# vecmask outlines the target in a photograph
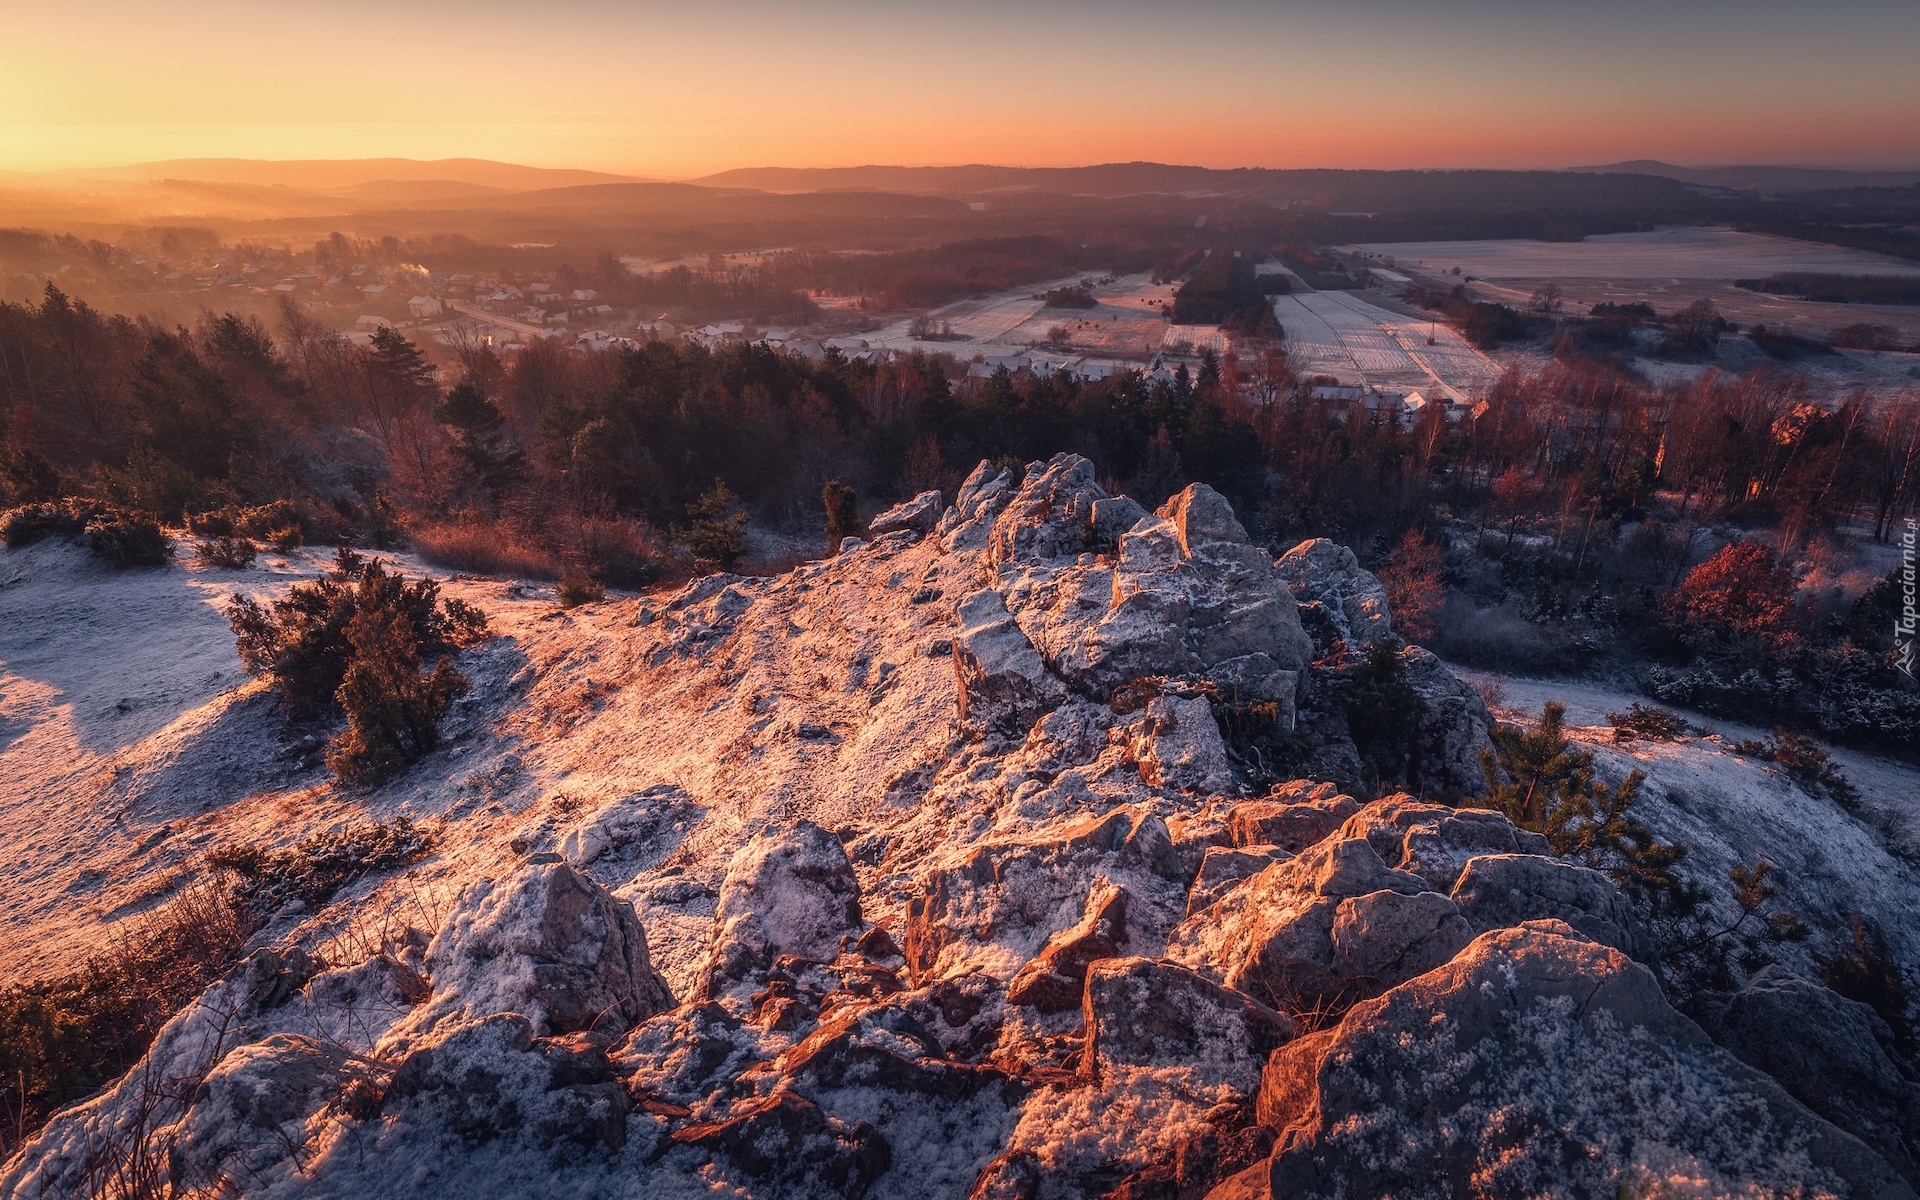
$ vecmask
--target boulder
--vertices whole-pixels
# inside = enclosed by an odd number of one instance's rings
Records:
[[[1331,625],[1336,636],[1357,651],[1393,636],[1386,590],[1376,576],[1362,568],[1352,550],[1323,538],[1301,542],[1281,557],[1274,566],[1300,605],[1316,604]],[[1322,646],[1323,653],[1332,647]]]
[[[1000,741],[1023,741],[1036,719],[1066,699],[1066,687],[1048,669],[1044,660],[1008,612],[1000,593],[984,588],[961,599],[955,606],[956,629],[952,641],[952,658],[957,682],[960,719]]]
[[[772,1090],[787,1090],[826,1105],[830,1093],[850,1088],[889,1092],[900,1098],[912,1095],[957,1104],[1007,1080],[1002,1071],[948,1061],[936,1037],[899,1004],[866,1006],[830,1017],[798,1043],[745,1078],[750,1081],[759,1076],[778,1079]]]
[[[1471,685],[1452,674],[1435,654],[1413,645],[1399,652],[1408,685],[1421,697],[1424,706],[1418,730],[1422,779],[1430,790],[1453,789],[1465,796],[1482,796],[1487,789],[1481,766],[1481,752],[1493,750],[1490,735],[1492,719],[1483,699]]]
[[[1332,931],[1345,901],[1368,897],[1356,929],[1370,928],[1365,918],[1378,909],[1382,916],[1377,926],[1401,938],[1410,924],[1386,920],[1387,909],[1375,893],[1418,894],[1426,889],[1419,877],[1389,869],[1364,839],[1325,840],[1292,859],[1272,865],[1226,894],[1220,901],[1183,921],[1169,937],[1167,956],[1204,973],[1282,1012],[1320,1010],[1381,989],[1371,976],[1342,974],[1342,968],[1365,959],[1351,950],[1337,961]]]
[[[619,1041],[609,1052],[618,1073],[627,1078],[635,1094],[692,1109],[727,1091],[732,1080],[769,1055],[762,1033],[716,1002],[692,1003],[641,1024]]]
[[[1481,855],[1468,861],[1450,895],[1476,933],[1517,925],[1532,919],[1558,919],[1590,939],[1632,955],[1645,955],[1640,927],[1631,905],[1604,873],[1546,857],[1522,854]]]
[[[431,999],[404,1019],[399,1030],[415,1039],[448,1020],[471,1020],[497,1013],[523,1013],[537,1035],[591,1029],[613,1036],[675,1003],[665,983],[652,969],[645,934],[630,904],[615,897],[564,862],[532,863],[502,879],[481,879],[464,889],[424,957],[435,990]]]
[[[720,889],[710,951],[697,990],[700,999],[714,998],[745,983],[752,989],[782,955],[827,962],[837,957],[842,937],[859,936],[863,927],[858,880],[840,839],[809,821],[802,820],[791,826],[768,826],[735,854]]]
[[[1127,928],[1135,946],[1156,946],[1183,910],[1185,884],[1164,821],[1146,804],[1055,822],[1018,836],[975,844],[941,855],[916,881],[908,897],[903,949],[911,976],[922,985],[977,969],[1007,981],[1039,953],[1052,934],[1082,921],[1086,899],[1100,877],[1127,889]]]
[[[1219,727],[1206,698],[1162,695],[1153,699],[1126,727],[1130,756],[1145,784],[1170,791],[1216,793],[1234,788],[1234,774]]]
[[[1096,880],[1088,896],[1083,918],[1077,925],[1054,933],[1039,953],[1018,972],[1008,986],[1007,1003],[1020,1006],[1030,1006],[1043,1013],[1067,1012],[1079,1006],[1089,965],[1099,959],[1115,957],[1126,938],[1126,892],[1103,877]]]
[[[1253,1094],[1259,1083],[1261,1065],[1272,1051],[1294,1036],[1295,1022],[1241,993],[1224,987],[1185,966],[1133,956],[1097,961],[1087,971],[1083,1005],[1087,1042],[1081,1072],[1096,1085],[1120,1067],[1141,1067],[1188,1072],[1199,1089],[1222,1087],[1243,1096]]]
[[[1618,951],[1585,939],[1557,921],[1483,934],[1450,963],[1352,1008],[1337,1026],[1281,1046],[1265,1067],[1256,1107],[1258,1120],[1283,1132],[1267,1167],[1224,1184],[1215,1195],[1265,1197],[1648,1194],[1677,1185],[1697,1195],[1829,1194],[1886,1197],[1913,1193],[1866,1145],[1810,1112],[1767,1077],[1711,1044],[1699,1028],[1669,1007],[1653,975]]]
[[[1234,805],[1227,816],[1228,828],[1235,844],[1240,846],[1271,845],[1296,855],[1333,834],[1360,809],[1358,802],[1348,795],[1333,794],[1309,799],[1268,799],[1244,801]],[[1315,790],[1335,791],[1330,784]]]
[[[528,1018],[509,1012],[453,1027],[409,1053],[396,1070],[380,1105],[385,1112],[401,1115],[410,1126],[439,1126],[472,1145],[512,1136],[546,1148],[565,1142],[619,1151],[626,1141],[626,1117],[632,1107],[625,1088],[615,1080],[608,1057],[591,1038],[535,1039]]]
[[[1187,915],[1191,916],[1215,903],[1236,886],[1276,862],[1285,861],[1293,856],[1276,846],[1264,845],[1229,847],[1212,846],[1206,849],[1188,894]]]
[[[238,1048],[220,1061],[198,1088],[169,1154],[168,1171],[174,1186],[196,1188],[226,1179],[253,1180],[300,1152],[306,1140],[306,1119],[333,1099],[356,1074],[351,1054],[302,1036],[277,1033],[260,1042]]]
[[[1341,837],[1365,837],[1388,865],[1420,875],[1435,890],[1451,890],[1469,859],[1483,855],[1506,854],[1548,855],[1549,845],[1546,836],[1516,827],[1503,815],[1488,809],[1457,808],[1421,801],[1402,793],[1372,801],[1352,816],[1338,831]]]
[[[888,1168],[892,1157],[887,1143],[869,1122],[847,1123],[830,1119],[815,1103],[783,1089],[767,1097],[742,1102],[722,1120],[692,1123],[672,1132],[673,1140],[723,1158],[747,1177],[778,1188],[785,1194],[858,1200]]]
[[[1873,1148],[1912,1186],[1920,1189],[1920,1085],[1889,1052],[1894,1040],[1892,1031],[1871,1007],[1842,997],[1818,983],[1771,964],[1753,975],[1740,990],[1710,1005],[1702,1024],[1713,1040],[1751,1066],[1768,1073],[1800,1102]]]
[[[1019,485],[1011,472],[996,469],[983,459],[969,475],[956,494],[954,505],[944,512],[935,528],[944,549],[951,553],[978,550],[985,546],[996,517],[1012,498]]]
[[[927,490],[874,516],[867,524],[868,536],[875,538],[888,533],[907,531],[923,534],[931,532],[938,524],[944,510],[941,493],[937,490]]]
[[[1340,901],[1330,932],[1334,974],[1346,980],[1369,980],[1377,989],[1389,988],[1445,963],[1472,941],[1474,932],[1453,901],[1437,892],[1404,893],[1384,890]]]

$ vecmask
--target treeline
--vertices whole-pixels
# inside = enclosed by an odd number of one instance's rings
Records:
[[[1755,221],[1736,223],[1735,228],[1740,231],[1760,233],[1846,247],[1920,261],[1920,233],[1902,224],[1841,224],[1810,220],[1805,222]],[[1910,204],[1907,217],[1913,215]]]
[[[1798,272],[1775,274],[1762,279],[1735,280],[1737,287],[1765,293],[1801,297],[1818,302],[1889,305],[1920,305],[1920,275],[1868,275]]]
[[[1270,332],[1275,323],[1250,255],[1224,243],[1212,248],[1190,277],[1175,293],[1171,320],[1176,325],[1216,324],[1247,334]]]

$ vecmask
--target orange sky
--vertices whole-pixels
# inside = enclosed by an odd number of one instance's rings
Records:
[[[987,162],[1040,166],[1147,158],[1213,166],[1568,166],[1649,156],[1689,164],[1777,162],[1920,166],[1920,4],[1634,3],[1574,6],[1557,0],[1320,5],[1216,0],[1183,6],[1122,3],[942,4],[725,5],[725,17],[631,0],[562,0],[542,6],[412,0],[183,0],[169,5],[117,0],[15,0],[0,87],[0,168],[30,170],[206,156],[275,158],[474,157],[682,178],[735,166]]]

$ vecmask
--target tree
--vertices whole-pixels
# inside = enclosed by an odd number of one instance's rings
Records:
[[[1796,603],[1793,570],[1768,547],[1752,539],[1732,542],[1687,573],[1680,585],[1662,601],[1664,613],[1676,636],[1695,649],[1786,653],[1799,646],[1802,610]]]
[[[1375,786],[1392,779],[1417,784],[1420,770],[1418,733],[1426,704],[1408,680],[1397,642],[1390,639],[1376,642],[1354,670],[1343,701],[1351,738]]]
[[[748,515],[736,507],[734,496],[722,480],[716,479],[713,486],[694,503],[687,506],[687,512],[693,519],[691,528],[680,533],[679,538],[700,565],[723,571],[730,570],[745,553]]]
[[[858,513],[857,498],[854,489],[834,478],[826,484],[823,491],[823,500],[826,511],[825,531],[828,541],[830,555],[838,555],[843,538],[860,533],[862,526]]]
[[[1564,290],[1557,281],[1548,281],[1534,291],[1530,299],[1531,305],[1535,311],[1544,314],[1552,314],[1560,311],[1564,303]]]
[[[1444,600],[1443,556],[1440,550],[1425,539],[1418,530],[1409,529],[1378,576],[1387,593],[1393,627],[1406,641],[1423,644],[1439,633],[1438,613]]]
[[[456,434],[456,452],[470,463],[489,491],[496,494],[518,477],[524,462],[525,454],[520,448],[503,446],[502,430],[506,421],[497,406],[471,381],[463,381],[452,388],[433,410],[435,420]]]
[[[1676,348],[1693,351],[1705,351],[1716,347],[1721,335],[1729,326],[1710,299],[1702,298],[1677,311],[1668,321],[1670,340]]]
[[[362,606],[344,630],[352,658],[336,696],[349,721],[346,731],[335,739],[327,763],[342,780],[372,787],[392,777],[438,745],[438,722],[471,684],[447,655],[440,655],[432,672],[421,672],[420,644],[403,609]]]

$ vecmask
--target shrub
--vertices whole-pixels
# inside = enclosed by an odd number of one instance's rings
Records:
[[[1407,642],[1428,643],[1440,632],[1439,613],[1444,600],[1443,554],[1416,530],[1408,530],[1378,576],[1387,594],[1392,625]]]
[[[1663,614],[1678,639],[1693,648],[1738,652],[1752,649],[1782,654],[1799,646],[1801,611],[1796,604],[1793,571],[1769,547],[1750,539],[1730,543],[1688,572],[1682,582],[1663,602]]]
[[[0,1129],[0,1160],[25,1136],[30,1136],[54,1110],[88,1095],[130,1068],[145,1052],[162,1024],[238,961],[240,952],[260,924],[251,909],[225,888],[211,881],[189,888],[144,917],[120,925],[76,973],[56,981],[0,988],[0,1076],[8,1093]]]
[[[117,567],[162,566],[171,560],[174,551],[171,540],[154,520],[126,511],[109,509],[96,514],[86,523],[85,536],[91,550]]]
[[[210,566],[232,569],[244,568],[252,563],[256,556],[256,548],[251,539],[231,536],[223,536],[198,542],[195,547],[197,559]]]
[[[603,600],[605,596],[605,587],[593,579],[579,576],[565,576],[556,584],[556,595],[561,608],[570,609]]]
[[[1476,302],[1472,306],[1464,325],[1463,336],[1476,347],[1485,350],[1493,349],[1504,343],[1524,337],[1527,332],[1527,320],[1516,310],[1506,305],[1486,302]]]
[[[297,524],[289,524],[270,530],[267,535],[267,539],[280,553],[289,553],[303,545],[304,539],[301,527]]]
[[[434,839],[429,831],[401,817],[389,822],[364,824],[307,839],[284,851],[264,851],[254,847],[226,846],[209,853],[207,862],[214,870],[232,872],[231,895],[261,917],[295,900],[317,909],[341,889],[367,875],[413,863],[433,849]]]
[[[1692,731],[1690,725],[1671,710],[1655,707],[1643,708],[1638,701],[1631,703],[1628,713],[1607,713],[1610,724],[1615,728],[1615,741],[1628,741],[1637,738],[1658,741],[1674,741],[1686,736]]]
[[[9,510],[0,524],[0,539],[12,549],[32,544],[50,536],[74,537],[82,532],[92,511],[91,507],[78,502],[70,501],[62,503],[31,503]]]
[[[450,655],[440,655],[432,671],[423,675],[419,639],[411,630],[404,611],[364,607],[345,628],[352,658],[335,697],[348,717],[348,729],[335,739],[326,764],[344,781],[370,787],[390,779],[438,745],[438,723],[458,697],[470,691],[470,680],[455,668]]]
[[[1763,742],[1744,738],[1732,747],[1736,753],[1758,758],[1781,766],[1791,778],[1811,795],[1823,795],[1849,809],[1857,805],[1858,793],[1826,750],[1811,739],[1794,733],[1782,727],[1776,727],[1774,734]]]
[[[57,468],[43,456],[29,448],[22,447],[0,454],[0,479],[4,479],[7,489],[16,503],[25,504],[46,503],[56,500],[62,495],[63,483]]]
[[[410,583],[341,546],[332,571],[317,582],[295,585],[285,597],[264,606],[245,596],[235,596],[228,612],[242,663],[250,673],[271,678],[283,707],[297,718],[314,718],[331,711],[357,652],[348,627],[363,614],[371,614],[360,636],[373,640],[372,624],[397,624],[403,641],[410,643],[414,655],[443,656],[454,649],[484,640],[488,635],[484,614],[459,600],[438,601],[438,585],[429,579]]]

